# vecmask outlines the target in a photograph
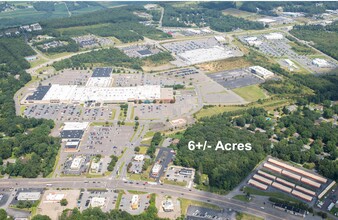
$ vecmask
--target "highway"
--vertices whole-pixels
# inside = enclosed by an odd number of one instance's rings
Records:
[[[189,190],[188,188],[171,185],[160,185],[144,184],[144,182],[138,182],[134,181],[132,182],[125,180],[118,180],[111,178],[92,178],[70,177],[68,178],[54,178],[46,179],[48,178],[26,179],[0,179],[0,188],[42,188],[46,187],[46,184],[52,184],[51,188],[64,188],[81,189],[104,188],[110,190],[117,189],[142,191],[151,193],[162,194],[199,201],[206,202],[217,205],[225,209],[229,209],[258,216],[267,219],[275,220],[286,219],[302,219],[278,210],[271,207],[271,204],[265,204],[264,210],[259,204],[241,202],[241,201],[225,198],[225,196],[203,191],[193,189]]]

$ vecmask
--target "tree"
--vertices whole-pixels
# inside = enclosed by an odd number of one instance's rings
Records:
[[[35,215],[32,219],[33,220],[51,220],[51,218],[50,217],[46,215],[42,215],[38,214],[39,215]]]
[[[68,204],[68,203],[67,199],[63,199],[60,201],[60,205],[63,206],[67,206]]]

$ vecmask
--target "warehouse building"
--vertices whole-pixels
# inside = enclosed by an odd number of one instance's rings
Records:
[[[249,67],[249,70],[253,73],[263,78],[264,79],[270,78],[274,76],[274,73],[260,66],[253,66]]]
[[[259,175],[255,174],[254,176],[253,174],[253,179],[257,180],[265,184],[270,185],[272,184],[272,181]]]
[[[264,167],[270,170],[274,171],[278,173],[281,173],[282,171],[283,170],[279,168],[268,163],[264,163],[263,167]]]
[[[276,188],[281,190],[282,191],[289,193],[291,193],[292,189],[293,188],[287,187],[285,186],[276,182],[275,182],[271,184],[273,185],[272,186]]]
[[[269,158],[268,161],[269,162],[274,164],[280,167],[282,167],[289,170],[299,174],[310,178],[320,182],[322,183],[326,183],[327,181],[327,179],[318,175],[314,174],[311,173],[298,168],[296,168],[285,163],[279,161],[272,158]]]
[[[260,170],[259,169],[257,173],[270,179],[275,180],[276,178],[276,176],[272,175]]]
[[[290,187],[294,188],[296,185],[295,184],[280,178],[276,178],[276,181]]]
[[[258,188],[262,190],[266,190],[268,187],[268,186],[257,181],[252,179],[251,178],[248,182],[248,184],[249,184]]]
[[[330,64],[324,59],[319,58],[315,58],[312,62],[312,64],[316,65],[317,67],[324,68],[330,67]]]
[[[311,202],[313,198],[313,197],[307,195],[303,193],[296,190],[293,190],[292,193],[292,195],[294,195],[300,198],[309,202]]]
[[[263,36],[268,40],[279,40],[284,38],[282,34],[280,33],[271,33]]]

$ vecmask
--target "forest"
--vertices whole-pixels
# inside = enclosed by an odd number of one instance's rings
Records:
[[[23,71],[31,65],[24,59],[24,56],[35,54],[29,46],[25,44],[23,38],[4,38],[0,40],[0,63],[6,63],[0,66],[0,146],[0,171],[2,175],[6,173],[12,176],[21,176],[31,178],[41,175],[46,176],[52,172],[55,160],[59,147],[59,138],[54,138],[49,136],[50,131],[54,126],[54,122],[50,120],[36,119],[28,119],[16,115],[15,106],[13,98],[16,91],[18,90],[31,80],[31,76]],[[13,164],[4,164],[3,160],[13,156],[18,160]]]
[[[314,47],[315,47],[324,53],[336,59],[338,59],[338,20],[330,25],[325,26],[319,25],[297,25],[289,32],[293,35],[298,38],[302,40],[308,41],[312,41],[314,43]]]
[[[9,72],[14,74],[17,73],[22,70],[26,69],[30,67],[30,65],[28,61],[26,61],[24,57],[28,56],[33,55],[35,54],[34,50],[29,46],[27,45],[22,37],[18,37],[14,38],[0,38],[0,70],[1,70],[5,72]]]
[[[262,23],[247,20],[228,15],[223,15],[221,11],[214,9],[205,8],[196,6],[195,8],[179,7],[174,7],[169,4],[162,3],[161,6],[165,8],[165,11],[163,19],[163,26],[182,27],[188,27],[194,25],[198,27],[203,27],[210,26],[211,29],[222,32],[227,32],[232,31],[236,29],[242,29],[246,30],[253,29],[263,29],[264,27]],[[212,8],[209,4],[208,6]]]
[[[181,166],[194,168],[202,174],[207,174],[209,178],[210,191],[221,192],[229,191],[239,184],[251,171],[257,163],[265,157],[270,148],[270,142],[265,134],[259,133],[254,134],[246,130],[242,130],[232,127],[233,122],[231,118],[224,114],[209,118],[205,118],[200,122],[190,127],[188,127],[179,143],[177,147],[178,151],[174,163]],[[192,151],[188,149],[188,142],[192,140],[203,143],[207,140],[208,144],[215,147],[218,141],[222,141],[222,143],[251,143],[252,149],[251,151],[241,151],[237,150],[233,151],[215,151],[214,149],[200,150],[197,149]],[[260,109],[253,109],[251,114],[265,114],[265,112]]]
[[[336,2],[320,2],[322,3],[314,2],[297,2],[297,4],[294,3],[296,2],[286,2],[288,1],[280,2],[282,1],[276,2],[258,2],[250,1],[246,2],[242,2],[244,3],[238,9],[242,10],[255,13],[257,12],[261,14],[272,16],[277,16],[277,14],[272,10],[278,7],[283,7],[283,11],[288,12],[302,12],[307,13],[308,16],[315,14],[325,13],[325,10],[330,9],[334,10],[338,7],[337,6]]]
[[[135,69],[141,69],[139,60],[134,58],[130,58],[118,49],[116,48],[110,48],[108,49],[103,49],[96,51],[92,51],[87,53],[76,55],[70,58],[59,61],[53,64],[53,67],[58,71],[67,68],[71,68],[88,67],[88,65],[92,65],[97,63],[102,64],[109,65],[113,64],[118,67],[127,67]]]
[[[149,26],[144,26],[138,22],[143,20],[132,13],[133,10],[144,11],[144,8],[137,6],[131,6],[129,7],[124,7],[102,10],[72,17],[49,20],[41,23],[45,33],[55,37],[65,36],[66,37],[76,36],[88,34],[93,34],[104,37],[113,36],[125,43],[143,40],[143,37],[148,37],[152,39],[161,39],[170,38],[171,36],[161,31]]]

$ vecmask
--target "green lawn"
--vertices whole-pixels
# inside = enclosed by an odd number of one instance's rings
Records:
[[[181,186],[183,187],[187,185],[187,182],[186,181],[180,182],[170,180],[166,179],[165,179],[162,181],[166,184],[174,185]]]
[[[208,208],[214,209],[217,210],[221,210],[221,208],[215,205],[203,202],[192,200],[181,198],[179,198],[181,209],[181,214],[184,215],[185,215],[189,206],[192,205]]]
[[[236,217],[236,220],[263,220],[263,218],[257,217],[253,215],[242,213],[238,213]]]
[[[266,96],[263,90],[257,85],[250,85],[252,86],[248,86],[240,88],[233,89],[234,92],[243,98],[247,101],[251,102],[266,98]]]
[[[138,191],[134,190],[128,190],[129,193],[134,194],[147,194],[147,192]]]
[[[242,190],[246,193],[249,193],[253,195],[257,195],[264,196],[272,197],[288,201],[295,202],[301,202],[298,200],[293,198],[286,195],[282,193],[276,192],[268,192],[262,191],[254,188],[248,187],[246,187]]]
[[[123,189],[122,191],[121,189],[118,194],[117,200],[115,205],[115,209],[119,209],[120,204],[122,197],[122,196],[124,193]]]
[[[140,146],[140,149],[139,154],[146,154],[148,147],[144,146]]]
[[[239,110],[244,110],[248,108],[257,107],[261,107],[267,110],[271,110],[277,107],[281,107],[289,104],[292,103],[292,100],[284,99],[281,100],[278,99],[274,100],[264,100],[262,104],[256,103],[257,102],[248,105],[228,106],[214,106],[206,108],[203,108],[194,115],[198,119],[205,117],[209,117],[218,114],[225,112],[227,112]]]
[[[115,119],[116,111],[116,109],[112,109],[112,113],[110,118],[113,120]]]
[[[238,200],[246,202],[250,202],[250,201],[246,195],[235,195],[233,198]]]

